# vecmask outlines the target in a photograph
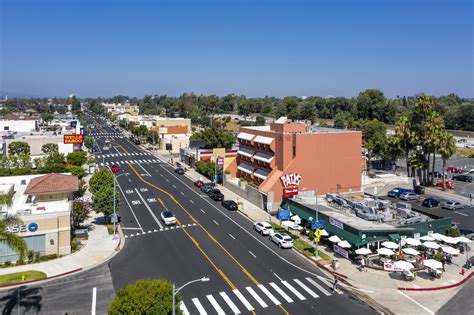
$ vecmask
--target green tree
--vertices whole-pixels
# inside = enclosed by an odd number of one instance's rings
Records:
[[[9,227],[16,226],[24,224],[22,220],[15,216],[7,216],[0,220],[0,241],[7,245],[13,250],[20,255],[20,260],[24,259],[28,251],[26,243],[23,238],[14,233],[10,232]],[[12,197],[8,195],[0,195],[0,208],[4,206],[9,207],[12,205]]]
[[[334,119],[334,123],[333,127],[339,129],[346,129],[347,127],[347,116],[346,114],[342,112],[338,112],[335,117]]]
[[[259,115],[260,116],[257,116],[255,121],[255,125],[260,126],[264,126],[266,123],[266,121],[264,117]]]
[[[18,158],[19,163],[19,167],[24,168],[29,168],[31,165],[31,158],[29,154],[20,154]]]
[[[21,154],[30,154],[30,148],[29,144],[23,141],[12,141],[8,146],[9,155],[15,155],[19,156]]]
[[[87,152],[77,151],[73,152],[68,153],[67,158],[67,162],[75,166],[80,166],[84,165],[87,161]]]
[[[93,174],[89,182],[89,189],[92,194],[95,194],[101,187],[105,186],[110,187],[113,189],[114,183],[114,178],[111,172],[107,169],[103,168]]]
[[[86,173],[84,168],[80,166],[71,165],[67,167],[67,171],[69,172],[73,175],[77,177],[79,178],[77,179],[81,179],[85,176],[85,172]]]
[[[45,124],[49,125],[50,122],[54,119],[54,115],[52,113],[48,112],[42,112],[40,115],[40,116],[42,120]]]
[[[445,186],[446,176],[445,172],[446,170],[446,162],[451,156],[455,154],[456,150],[456,141],[452,135],[450,133],[446,132],[442,132],[439,134],[438,145],[438,152],[441,156],[443,161],[442,174],[443,172],[443,190],[445,190]]]
[[[90,211],[91,213],[90,205],[87,203],[81,200],[75,200],[73,203],[72,209],[72,213],[74,222],[78,223],[82,223],[82,222],[90,217]]]
[[[114,213],[114,188],[110,186],[101,186],[92,196],[93,207],[95,212],[99,212],[103,214],[107,222],[109,222],[109,216]],[[120,200],[118,192],[115,196],[115,206],[116,204],[115,210],[118,210]]]
[[[42,163],[39,163],[42,165],[38,167],[38,173],[59,173],[66,172],[65,161],[65,155],[58,152],[52,152],[50,155],[44,158]]]
[[[250,115],[251,111],[251,109],[248,103],[249,102],[243,101],[238,104],[238,111],[239,115],[245,116],[244,117],[244,121]]]
[[[58,152],[58,144],[52,143],[47,143],[43,145],[41,149],[44,154],[48,155],[52,153],[53,152]]]
[[[190,138],[190,140],[204,140],[206,145],[204,146],[209,149],[216,148],[224,148],[228,149],[232,147],[235,142],[235,138],[230,131],[226,131],[216,128],[216,126],[210,127],[212,128],[207,128],[200,132],[195,132]]]
[[[439,148],[439,136],[442,131],[443,133],[444,126],[444,122],[442,118],[438,113],[433,111],[427,117],[425,123],[426,134],[423,145],[426,149],[428,153],[427,158],[428,166],[432,156],[432,175],[435,169],[436,157],[436,153]],[[428,176],[429,166],[425,171],[425,177],[429,182],[432,186],[434,180],[433,176]]]
[[[395,133],[399,140],[401,147],[405,154],[406,166],[407,176],[410,176],[409,169],[409,154],[414,142],[415,137],[415,133],[411,129],[409,118],[406,114],[399,117],[396,123],[395,129]]]
[[[172,293],[173,288],[171,283],[167,281],[155,279],[156,280],[139,280],[132,284],[118,291],[115,299],[111,304],[108,311],[109,315],[134,314],[142,314],[146,315],[159,314],[171,314],[173,301],[172,299],[173,291]],[[183,298],[181,296],[179,292],[175,298],[176,314],[182,314],[181,310],[178,306]]]
[[[91,149],[93,145],[93,141],[92,137],[91,137],[88,135],[85,137],[84,144],[87,147],[85,148]]]

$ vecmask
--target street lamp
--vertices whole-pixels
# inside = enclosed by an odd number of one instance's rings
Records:
[[[114,186],[113,203],[114,217],[113,221],[114,235],[114,240],[116,237],[116,224],[117,220],[116,209],[116,186],[118,183],[117,178],[123,175],[127,176],[131,174],[129,173],[123,173],[116,176],[115,176],[112,171],[112,174],[114,178]]]
[[[206,282],[210,280],[210,278],[204,276],[203,278],[198,279],[190,281],[186,283],[177,289],[175,291],[175,285],[173,282],[172,291],[172,303],[173,301],[172,308],[172,315],[174,315],[176,314],[175,307],[175,302],[176,294],[182,289],[186,286],[192,283],[199,282]]]

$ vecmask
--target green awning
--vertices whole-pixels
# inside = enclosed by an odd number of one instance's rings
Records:
[[[388,237],[390,241],[394,241],[395,242],[400,240],[400,236],[397,232],[397,234],[389,234]]]

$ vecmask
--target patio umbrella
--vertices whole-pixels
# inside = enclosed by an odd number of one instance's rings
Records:
[[[420,252],[412,248],[404,248],[402,249],[403,253],[410,255],[416,256],[420,254]]]
[[[423,263],[424,266],[435,269],[441,269],[442,267],[442,263],[436,260],[432,259],[427,259],[429,260],[424,260]]]
[[[449,246],[446,246],[441,248],[443,252],[444,252],[451,255],[459,255],[460,251],[459,250]]]
[[[343,241],[336,235],[332,235],[334,236],[329,237],[329,241],[334,242],[332,243],[337,243]]]
[[[325,229],[321,229],[321,236],[329,236],[329,234]]]
[[[438,241],[440,241],[444,240],[446,236],[443,235],[438,233],[434,233],[430,235],[432,236],[431,237]]]
[[[345,248],[350,248],[351,246],[352,245],[345,240],[342,241],[338,242],[338,244],[336,244],[340,247]]]
[[[438,243],[432,242],[424,242],[422,245],[427,248],[433,249],[437,249],[440,248],[440,245],[436,244]]]
[[[425,241],[434,241],[435,239],[430,236],[426,235],[422,237],[421,236],[420,240]]]
[[[398,268],[406,270],[410,270],[414,268],[414,265],[412,263],[405,261],[402,260],[394,262],[395,267]]]
[[[380,255],[389,256],[394,255],[394,252],[391,250],[387,248],[380,248],[378,249],[377,250],[378,254]]]
[[[391,249],[395,249],[399,248],[399,245],[395,243],[390,241],[385,241],[387,242],[383,242],[381,245],[387,248]]]
[[[408,239],[405,239],[406,244],[413,246],[417,246],[421,245],[421,241],[418,239],[410,238],[406,238]]]
[[[362,248],[360,248],[356,250],[355,249],[355,253],[359,255],[367,255],[372,253],[373,252],[369,249],[364,247]]]
[[[449,244],[453,244],[453,245],[458,243],[459,241],[458,242],[457,238],[453,238],[453,237],[446,236],[443,240],[444,242]]]
[[[464,243],[468,243],[472,242],[471,240],[463,236],[459,236],[461,237],[457,237],[455,238],[459,241],[457,242]]]

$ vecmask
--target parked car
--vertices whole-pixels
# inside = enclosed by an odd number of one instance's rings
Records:
[[[463,174],[464,172],[463,170],[456,166],[448,166],[447,168],[447,172],[455,173],[459,174]]]
[[[119,172],[120,170],[119,166],[117,165],[112,165],[111,167],[111,171],[114,172]]]
[[[185,171],[184,170],[183,168],[179,167],[175,169],[175,172],[180,175],[183,175]]]
[[[449,189],[454,189],[455,185],[450,181],[445,181],[445,187]],[[437,181],[439,182],[435,185],[438,187],[443,187],[443,182],[441,181]]]
[[[414,192],[419,195],[424,194],[425,192],[425,187],[418,185],[414,187]]]
[[[467,182],[471,183],[472,181],[472,176],[468,175],[457,175],[452,177],[453,180]]]
[[[445,201],[447,202],[443,203],[442,208],[450,210],[455,210],[464,208],[464,207],[461,203],[456,201],[451,200],[449,201]]]
[[[433,198],[427,198],[422,202],[422,206],[432,208],[432,207],[436,207],[440,205],[440,202],[437,200]]]
[[[161,214],[161,218],[165,225],[172,225],[176,224],[176,219],[174,215],[171,211],[162,211]]]
[[[471,169],[467,172],[470,174],[474,174],[474,169]]]
[[[213,182],[209,183],[206,183],[204,184],[200,187],[201,191],[207,194],[213,189],[214,189],[215,185],[215,183],[211,183]]]
[[[401,194],[399,198],[402,200],[409,201],[418,201],[420,196],[413,192],[404,192],[406,193]]]
[[[404,188],[399,188],[397,187],[388,192],[387,194],[389,197],[396,198],[400,197],[400,195],[406,192],[408,192],[412,191]]]
[[[223,201],[224,197],[224,196],[220,191],[219,189],[212,189],[208,194],[211,199],[215,201]]]
[[[194,180],[194,186],[199,187],[199,188],[203,186],[204,184],[204,182],[200,180],[196,180],[195,182]]]
[[[466,229],[460,229],[461,234],[465,237],[471,240],[474,240],[474,231]]]
[[[232,200],[223,200],[221,203],[222,206],[229,210],[238,210],[238,206],[236,202]]]
[[[274,233],[269,236],[270,240],[277,244],[280,248],[292,248],[293,246],[293,241],[291,237],[288,234],[284,233]]]
[[[254,230],[261,234],[262,235],[270,235],[273,229],[271,224],[267,222],[258,222],[254,224]]]
[[[430,171],[429,176],[432,176],[434,178],[442,178],[442,173],[438,171],[433,171],[435,172],[431,172]]]
[[[465,148],[470,149],[474,149],[474,144],[470,143],[469,143],[465,145]]]

